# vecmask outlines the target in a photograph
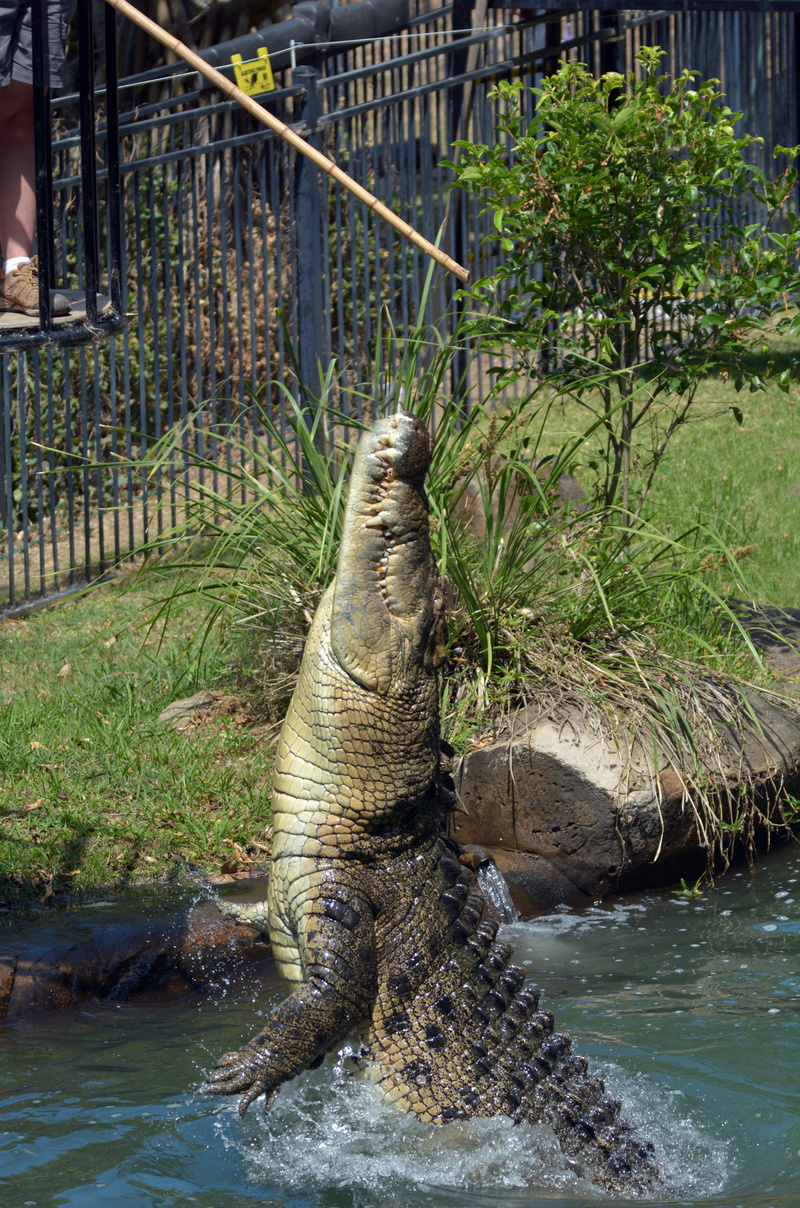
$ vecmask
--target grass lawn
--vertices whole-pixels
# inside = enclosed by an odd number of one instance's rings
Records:
[[[186,654],[201,617],[199,608],[186,607],[171,623],[162,642],[159,628],[149,628],[171,584],[150,579],[145,589],[123,580],[24,620],[0,622],[0,906],[67,890],[80,893],[104,885],[118,885],[164,875],[189,862],[211,872],[231,861],[247,866],[246,847],[257,863],[270,821],[268,735],[264,726],[254,725],[243,711],[205,721],[185,732],[177,732],[157,722],[165,705],[211,684],[224,686],[235,678],[225,637],[216,636],[207,644],[200,667]]]
[[[765,392],[737,394],[730,384],[712,380],[698,394],[696,415],[704,417],[678,433],[666,458],[653,495],[653,509],[662,525],[674,514],[676,526],[701,520],[729,533],[732,545],[754,545],[748,563],[759,603],[800,607],[800,390],[787,395],[773,388]],[[744,417],[740,427],[729,407],[738,406]]]
[[[794,387],[788,395],[773,387],[756,393],[736,392],[732,383],[710,378],[698,392],[691,419],[674,437],[655,480],[647,514],[660,530],[677,535],[699,522],[717,529],[732,547],[754,546],[744,567],[759,603],[800,607],[800,387]],[[588,423],[587,413],[570,404],[552,409],[541,452],[555,452],[568,437],[578,434]],[[588,489],[591,485],[591,471],[580,460],[587,461],[595,451],[590,440],[579,454],[576,474]],[[739,426],[732,410],[735,406],[742,413],[743,423]]]

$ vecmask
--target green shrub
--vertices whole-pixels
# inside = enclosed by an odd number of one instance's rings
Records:
[[[589,462],[598,471],[598,497],[618,522],[617,503],[629,527],[639,518],[670,438],[688,419],[699,383],[713,373],[730,374],[738,388],[763,386],[763,360],[750,355],[762,345],[765,329],[800,331],[800,321],[789,317],[786,295],[795,289],[800,222],[791,205],[799,177],[793,164],[799,149],[774,148],[787,165],[774,182],[745,158],[758,139],[733,133],[739,116],[724,105],[715,81],[698,82],[689,70],[676,79],[657,73],[662,50],[644,47],[637,56],[644,78],[609,73],[595,80],[579,62],[567,62],[539,88],[535,119],[523,116],[527,90],[519,81],[499,83],[492,96],[506,105],[494,147],[462,143],[456,184],[485,198],[506,257],[494,273],[475,282],[469,294],[483,307],[470,329],[511,354],[505,382],[532,374],[585,406],[592,425]],[[791,370],[773,356],[767,374],[788,390]],[[741,409],[730,407],[739,424]]]

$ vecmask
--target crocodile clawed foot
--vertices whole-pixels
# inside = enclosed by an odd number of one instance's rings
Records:
[[[252,1046],[245,1046],[241,1051],[225,1053],[216,1063],[207,1077],[206,1093],[224,1095],[244,1092],[239,1105],[239,1113],[243,1116],[250,1104],[262,1094],[266,1095],[265,1110],[269,1110],[274,1098],[276,1088],[273,1079],[264,1067],[266,1063],[266,1054]]]

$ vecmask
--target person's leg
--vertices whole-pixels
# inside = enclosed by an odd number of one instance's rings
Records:
[[[36,219],[33,85],[12,79],[8,84],[0,89],[0,125],[2,149],[0,156],[0,245],[5,260],[20,257],[31,258]]]
[[[36,316],[39,312],[39,278],[36,260],[31,258],[36,227],[34,99],[30,0],[0,0],[0,118],[0,245],[4,275],[0,288],[0,311],[10,310]],[[45,6],[46,30],[45,85],[61,83],[66,37],[75,0],[48,0]],[[68,314],[71,306],[64,296],[51,291],[50,306],[52,315]]]
[[[8,84],[0,88],[0,246],[2,250],[4,277],[0,310],[11,310],[35,316],[39,314],[39,283],[36,262],[31,260],[36,222],[34,108],[32,84],[12,79]],[[64,315],[70,312],[69,302],[62,295],[51,292],[51,314]]]

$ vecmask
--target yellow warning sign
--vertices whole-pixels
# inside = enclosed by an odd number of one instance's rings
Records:
[[[250,96],[256,96],[275,89],[274,79],[266,47],[259,47],[257,51],[258,59],[243,62],[241,54],[232,54],[231,59],[237,84],[239,88]]]

